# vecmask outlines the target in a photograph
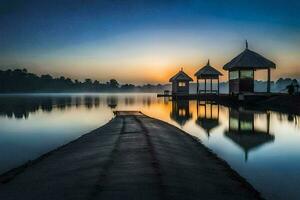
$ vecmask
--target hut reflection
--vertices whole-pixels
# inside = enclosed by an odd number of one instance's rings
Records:
[[[135,98],[131,96],[127,97],[125,97],[125,105],[134,105],[135,101]]]
[[[166,105],[170,104],[169,103],[170,100],[171,102],[171,98],[169,97],[163,97],[163,103]]]
[[[196,124],[203,128],[206,131],[208,138],[210,135],[211,130],[219,126],[220,125],[219,120],[219,105],[212,102],[209,103],[205,102],[197,101],[197,115]]]
[[[187,121],[192,118],[192,113],[190,112],[189,105],[189,101],[187,100],[173,100],[172,103],[172,109],[170,114],[170,118],[175,121],[181,126],[184,126]]]
[[[286,115],[288,114],[276,113],[276,115],[279,121],[282,122],[286,121],[293,124],[297,127],[300,127],[299,124],[299,117],[298,115],[290,114]]]
[[[232,140],[236,144],[241,148],[242,148],[245,154],[245,161],[249,160],[248,159],[248,155],[250,151],[259,147],[267,143],[274,141],[275,137],[269,133],[270,121],[270,114],[268,113],[265,114],[266,118],[266,126],[265,130],[260,130],[255,126],[254,113],[255,112],[243,110],[237,110],[229,107],[229,129],[225,132],[225,136]]]
[[[79,105],[80,107],[82,103],[82,98],[80,97],[75,97],[75,105],[78,109]]]
[[[151,102],[151,97],[149,96],[145,97],[143,97],[142,101],[143,105],[151,106],[152,100]]]
[[[118,97],[116,96],[109,96],[107,99],[107,106],[111,108],[112,109],[116,108],[118,103]]]
[[[100,105],[100,99],[97,95],[94,99],[94,104],[97,109]]]
[[[56,109],[63,111],[67,108],[75,107],[78,108],[84,106],[89,109],[100,106],[101,99],[99,96],[93,97],[95,96],[84,96],[83,98],[80,96],[76,96],[76,97],[59,95],[57,96],[29,96],[23,95],[25,96],[2,96],[0,99],[0,116],[5,116],[9,118],[24,119],[28,118],[30,113],[38,112],[36,111],[41,110],[44,112],[51,112]],[[107,104],[111,107],[116,107],[117,100],[113,99],[108,101],[112,103]]]
[[[84,104],[87,109],[91,109],[93,106],[93,97],[91,96],[85,96],[84,99]]]
[[[53,99],[51,98],[44,98],[46,99],[42,99],[41,102],[41,107],[42,111],[47,112],[51,112],[53,108]]]

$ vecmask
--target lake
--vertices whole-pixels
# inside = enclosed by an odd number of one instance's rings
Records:
[[[269,111],[265,112],[249,110],[242,108],[232,108],[210,103],[184,100],[180,101],[171,101],[167,98],[157,98],[155,94],[123,94],[28,94],[0,95],[0,174],[25,162],[36,158],[45,153],[79,137],[84,134],[103,125],[114,117],[113,110],[139,110],[149,116],[163,120],[180,128],[192,135],[200,139],[202,143],[227,162],[234,169],[251,183],[266,199],[300,199],[300,116],[290,115]]]

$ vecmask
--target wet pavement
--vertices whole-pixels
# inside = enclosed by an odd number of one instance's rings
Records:
[[[45,200],[76,199],[260,199],[259,194],[242,178],[222,160],[218,158],[199,142],[191,136],[179,129],[162,121],[148,117],[138,112],[116,112],[116,117],[104,126],[89,133],[72,142],[49,153],[31,164],[7,182],[0,184],[0,199],[41,199]]]

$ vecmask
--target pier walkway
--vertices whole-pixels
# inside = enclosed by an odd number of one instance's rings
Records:
[[[131,199],[146,199],[214,199],[260,199],[259,194],[242,178],[223,161],[218,158],[198,141],[186,133],[175,127],[164,122],[146,116],[138,112],[117,112],[115,118],[105,125],[83,136],[78,139],[43,156],[13,176],[9,173],[0,177],[0,199],[11,200],[43,200],[90,199]]]

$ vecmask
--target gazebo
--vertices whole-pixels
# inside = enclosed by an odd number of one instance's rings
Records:
[[[268,75],[267,86],[267,90],[268,94],[270,91],[271,69],[276,68],[276,64],[260,55],[259,54],[248,49],[248,44],[246,40],[246,49],[241,53],[226,64],[224,65],[223,69],[229,71],[229,93],[233,94],[246,93],[254,93],[254,71],[259,70],[267,70]]]
[[[169,82],[172,82],[172,95],[188,95],[189,93],[189,82],[194,80],[186,74],[181,67],[181,70],[171,78],[170,78]]]
[[[196,72],[195,75],[197,79],[197,94],[203,92],[206,94],[207,92],[214,93],[214,92],[218,94],[219,94],[219,76],[222,76],[222,73],[221,73],[217,70],[211,66],[209,60],[208,60],[207,64]],[[204,81],[204,90],[199,90],[199,79],[205,80]],[[213,90],[213,83],[212,85],[213,80],[217,80],[217,89],[215,90]],[[207,90],[207,79],[210,80],[210,90]]]

